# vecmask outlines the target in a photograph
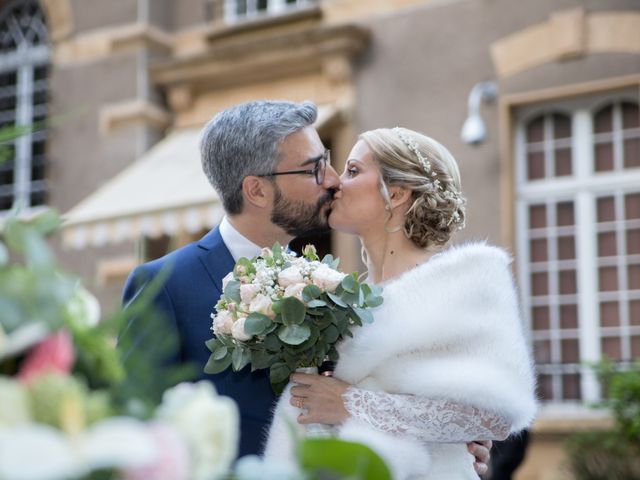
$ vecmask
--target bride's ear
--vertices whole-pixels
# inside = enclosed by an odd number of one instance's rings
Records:
[[[393,209],[409,201],[412,195],[412,191],[406,187],[400,186],[393,186],[389,188],[389,192],[391,201],[391,205]]]

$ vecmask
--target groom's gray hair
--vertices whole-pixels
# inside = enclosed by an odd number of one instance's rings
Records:
[[[201,159],[204,173],[221,198],[225,210],[230,214],[241,213],[243,206],[242,181],[247,175],[262,175],[274,172],[279,161],[279,144],[289,135],[314,123],[317,117],[317,106],[311,102],[294,103],[286,101],[253,101],[231,107],[215,115],[206,125],[201,134],[200,143]]]

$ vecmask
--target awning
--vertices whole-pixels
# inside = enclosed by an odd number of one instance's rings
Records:
[[[198,142],[201,128],[190,128],[175,131],[159,142],[134,163],[104,185],[64,215],[63,242],[67,248],[81,249],[87,246],[101,246],[126,240],[134,240],[142,236],[156,237],[165,234],[172,236],[182,232],[194,233],[215,226],[222,218],[224,211],[217,195],[202,171]],[[342,109],[335,104],[319,106],[317,119],[314,125],[321,133],[339,119]]]
[[[88,245],[98,246],[138,238],[142,235],[154,237],[164,234],[173,235],[180,232],[194,232],[215,226],[222,218],[223,210],[216,193],[205,177],[201,167],[198,143],[200,128],[177,131],[170,134],[147,152],[142,157],[64,215],[63,240],[66,247],[81,249]]]

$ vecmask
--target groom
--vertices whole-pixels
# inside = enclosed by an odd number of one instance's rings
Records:
[[[233,268],[235,261],[242,257],[250,258],[257,255],[264,246],[272,246],[276,241],[286,246],[294,237],[327,230],[331,200],[340,183],[337,173],[330,164],[329,154],[312,125],[317,118],[317,107],[309,101],[298,104],[282,101],[256,101],[234,106],[217,114],[203,129],[200,147],[204,172],[219,195],[226,213],[221,223],[199,241],[186,246],[162,258],[137,267],[129,276],[124,289],[124,304],[129,304],[165,265],[171,268],[169,277],[154,299],[154,304],[163,314],[179,341],[179,347],[166,362],[175,364],[190,362],[198,366],[199,379],[211,379],[220,394],[230,396],[238,403],[241,417],[239,456],[259,452],[275,400],[266,370],[251,372],[248,367],[239,372],[227,371],[211,376],[201,371],[210,356],[204,342],[212,336],[210,315],[222,292],[222,280]],[[488,462],[487,446],[473,444],[479,461]],[[145,348],[141,338],[135,348]],[[487,466],[480,463],[481,474]]]

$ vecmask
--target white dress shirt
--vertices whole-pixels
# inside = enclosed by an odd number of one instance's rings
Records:
[[[256,256],[261,252],[262,248],[249,240],[238,231],[231,223],[225,214],[222,220],[219,227],[220,234],[227,248],[236,262],[243,257],[250,259]]]

